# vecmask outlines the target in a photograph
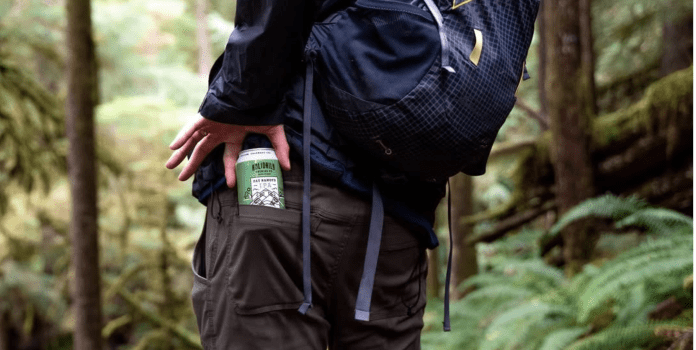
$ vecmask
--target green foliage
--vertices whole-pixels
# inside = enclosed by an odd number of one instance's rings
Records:
[[[635,197],[630,197],[625,199],[610,194],[587,200],[565,213],[549,231],[549,235],[557,235],[563,229],[571,223],[578,220],[591,217],[618,220],[622,219],[639,210],[648,207],[645,202]]]
[[[588,328],[584,327],[574,327],[572,328],[566,328],[552,332],[547,336],[539,349],[542,350],[564,350],[580,336],[588,331]]]
[[[674,211],[661,208],[650,208],[652,209],[642,210],[631,215],[615,223],[616,228],[633,227],[639,227],[650,233],[672,233],[678,230],[690,229],[692,226],[692,218]]]
[[[487,260],[486,270],[464,282],[459,288],[477,287],[474,291],[452,305],[452,337],[443,341],[427,331],[423,337],[423,348],[431,348],[479,350],[526,349],[532,350],[573,349],[649,349],[664,342],[655,332],[658,327],[666,325],[688,326],[693,322],[692,313],[685,313],[671,320],[657,322],[649,320],[649,315],[659,303],[673,296],[688,310],[692,307],[690,287],[683,287],[685,278],[691,275],[693,267],[692,220],[670,210],[650,208],[642,201],[632,198],[623,199],[612,196],[603,196],[580,204],[559,221],[560,226],[582,218],[599,217],[626,221],[625,225],[647,227],[648,238],[637,247],[629,249],[598,266],[587,264],[582,272],[571,278],[565,277],[560,269],[547,265],[537,257],[528,257],[514,236],[492,243],[480,252],[488,255],[503,254],[500,258]],[[437,331],[433,320],[439,319],[436,306],[429,310],[426,325]],[[527,239],[535,237],[532,233],[526,232]]]
[[[205,92],[205,82],[197,76],[195,62],[197,51],[195,36],[195,21],[191,13],[185,12],[186,6],[182,1],[171,0],[151,1],[146,2],[132,0],[120,2],[95,2],[94,24],[100,71],[100,89],[103,102],[110,102],[118,96],[133,96],[142,95],[171,100],[180,106],[193,106],[199,104]]]
[[[595,40],[595,46],[597,79],[599,84],[610,81],[614,78],[624,76],[658,60],[663,51],[663,45],[667,44],[662,39],[662,31],[664,23],[669,20],[674,20],[676,16],[690,15],[693,11],[693,3],[689,0],[636,0],[628,2],[622,1],[599,0],[593,2],[593,32]]]
[[[634,197],[622,198],[610,194],[587,200],[565,213],[541,240],[547,241],[556,236],[566,227],[573,222],[584,219],[599,218],[614,220],[616,229],[624,229],[630,227],[634,227],[642,229],[648,233],[660,235],[672,234],[689,233],[694,229],[692,219],[680,213],[668,209],[648,207],[647,203]]]
[[[549,328],[568,323],[573,314],[573,309],[563,305],[556,305],[542,302],[538,300],[532,300],[504,312],[495,317],[486,330],[484,337],[479,346],[479,350],[493,350],[503,348],[516,348],[535,349],[539,347],[539,340],[538,334],[545,334]]]
[[[600,307],[606,302],[610,300],[618,304],[630,302],[631,293],[626,293],[626,287],[646,285],[645,292],[650,294],[640,296],[647,302],[658,302],[669,293],[673,292],[672,287],[680,285],[684,278],[692,270],[693,262],[693,238],[689,235],[669,237],[649,241],[638,247],[630,250],[602,266],[602,270],[589,281],[586,288],[580,293],[577,301],[578,309],[578,323],[585,323],[590,316],[592,311]]]
[[[8,200],[6,190],[10,184],[18,184],[26,191],[32,191],[38,184],[44,191],[48,191],[53,175],[57,172],[65,172],[64,160],[66,155],[62,110],[58,101],[36,81],[32,77],[29,72],[15,65],[5,56],[0,56],[0,215],[6,212]],[[4,44],[0,38],[0,48]],[[0,36],[3,29],[0,25]]]
[[[655,329],[662,324],[647,324],[635,326],[610,328],[576,342],[567,348],[569,350],[594,350],[617,349],[633,349],[637,348],[644,349],[649,349],[666,341],[655,336]]]
[[[48,322],[55,325],[62,325],[63,317],[68,309],[68,304],[61,294],[60,286],[65,280],[43,272],[41,264],[22,264],[11,261],[5,261],[0,266],[0,315],[7,315],[10,321],[15,324],[22,325],[20,329],[22,338],[31,337],[32,329],[39,319],[43,322]]]

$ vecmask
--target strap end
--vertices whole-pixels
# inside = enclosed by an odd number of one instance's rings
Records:
[[[355,309],[355,319],[361,321],[369,321],[369,317],[370,313],[369,311],[364,311]]]
[[[302,304],[298,310],[298,312],[304,315],[305,315],[312,306],[310,303],[308,303],[306,302]]]

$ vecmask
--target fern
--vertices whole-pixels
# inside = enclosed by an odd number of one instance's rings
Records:
[[[647,203],[635,197],[621,198],[611,195],[605,195],[603,196],[587,200],[565,213],[560,219],[549,231],[549,235],[554,236],[571,223],[581,219],[591,217],[606,218],[616,220],[620,220],[638,211],[647,207]]]
[[[550,288],[554,288],[560,286],[564,282],[565,278],[563,272],[559,269],[548,265],[539,259],[525,261],[513,260],[505,267],[505,273],[508,275],[514,274],[518,283],[532,289],[543,292]]]
[[[617,222],[614,227],[621,228],[629,226],[634,226],[644,228],[647,232],[661,234],[671,233],[675,231],[674,229],[681,229],[684,231],[693,229],[693,220],[689,217],[678,212],[672,210],[661,208],[647,208],[639,211]]]
[[[631,286],[655,280],[671,289],[679,288],[683,279],[692,269],[692,237],[670,237],[630,250],[602,268],[600,273],[589,281],[587,286],[578,298],[578,306],[579,310],[578,321],[582,323],[586,321],[592,310],[598,307],[609,299],[620,300],[625,293],[625,289]]]
[[[465,300],[470,303],[482,303],[488,301],[493,301],[498,302],[501,300],[519,300],[529,298],[535,295],[536,292],[527,288],[506,284],[508,285],[494,285],[485,287],[474,291],[468,294]]]
[[[614,259],[608,262],[601,267],[601,270],[605,270],[609,267],[617,264],[621,264],[623,260],[634,257],[652,254],[658,252],[681,250],[693,250],[693,237],[686,235],[674,235],[676,236],[657,238],[650,238],[636,247],[622,253]]]
[[[458,289],[465,290],[471,287],[482,288],[487,286],[496,285],[504,285],[510,283],[510,277],[499,274],[487,273],[480,273],[482,274],[475,275],[467,279],[459,285]]]
[[[513,342],[525,341],[523,334],[528,334],[530,329],[542,321],[547,318],[564,319],[571,321],[574,316],[574,310],[566,306],[540,302],[538,299],[530,302],[520,305],[497,316],[486,329],[484,340],[480,345],[480,350],[492,350],[499,349],[502,344],[506,344],[511,338]],[[514,333],[517,336],[511,337]]]
[[[648,308],[654,308],[653,304],[648,303],[649,298],[646,289],[646,283],[640,283],[627,290],[628,297],[626,299],[627,301],[622,308],[619,309],[616,315],[615,325],[627,326],[635,321],[639,320],[641,315],[646,308],[646,304]],[[644,315],[647,316],[647,311]]]
[[[551,333],[545,338],[543,343],[539,350],[562,350],[572,343],[580,336],[588,331],[588,327],[574,327],[570,328],[567,328],[555,331]]]
[[[458,329],[458,336],[450,340],[430,334],[424,335],[424,348],[488,350],[622,349],[648,348],[662,342],[654,333],[656,324],[648,324],[648,314],[668,296],[675,296],[682,301],[691,297],[683,286],[686,275],[691,275],[693,247],[692,220],[680,214],[663,209],[650,208],[643,202],[634,198],[622,199],[612,196],[605,196],[584,203],[556,226],[555,233],[574,220],[590,216],[618,219],[617,227],[639,226],[654,234],[638,246],[627,250],[600,266],[586,265],[581,273],[568,280],[559,269],[547,265],[539,258],[520,258],[514,244],[506,241],[490,248],[496,261],[491,264],[492,270],[473,277],[461,284],[460,288],[476,287],[476,290],[454,304],[451,311],[453,328]],[[680,317],[660,324],[688,325],[693,321],[693,310],[688,308]],[[590,329],[596,333],[581,339]],[[433,320],[426,326],[433,327]]]
[[[665,342],[655,335],[655,329],[663,324],[648,324],[643,325],[624,327],[611,327],[589,337],[577,341],[567,348],[569,350],[592,350],[623,349],[633,349],[637,347],[644,348],[650,348]]]

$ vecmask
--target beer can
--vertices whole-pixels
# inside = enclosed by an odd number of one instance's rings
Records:
[[[237,180],[238,200],[239,204],[244,205],[257,205],[285,209],[282,175],[278,160],[273,148],[255,148],[245,150],[240,153],[235,167]]]

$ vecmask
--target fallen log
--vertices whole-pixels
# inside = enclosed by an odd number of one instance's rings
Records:
[[[673,209],[691,216],[693,208],[693,191],[690,184],[693,180],[693,67],[672,74],[652,84],[640,101],[622,110],[602,116],[592,122],[592,158],[595,165],[595,181],[597,193],[636,194],[651,204]],[[478,242],[490,241],[502,237],[507,232],[534,220],[533,216],[541,211],[540,203],[555,202],[551,141],[551,134],[547,132],[532,142],[526,140],[518,145],[499,153],[493,152],[492,157],[514,153],[518,154],[512,179],[514,190],[510,200],[497,208],[460,219],[458,224],[473,224],[484,221],[499,220],[498,224],[491,230],[471,240]]]

